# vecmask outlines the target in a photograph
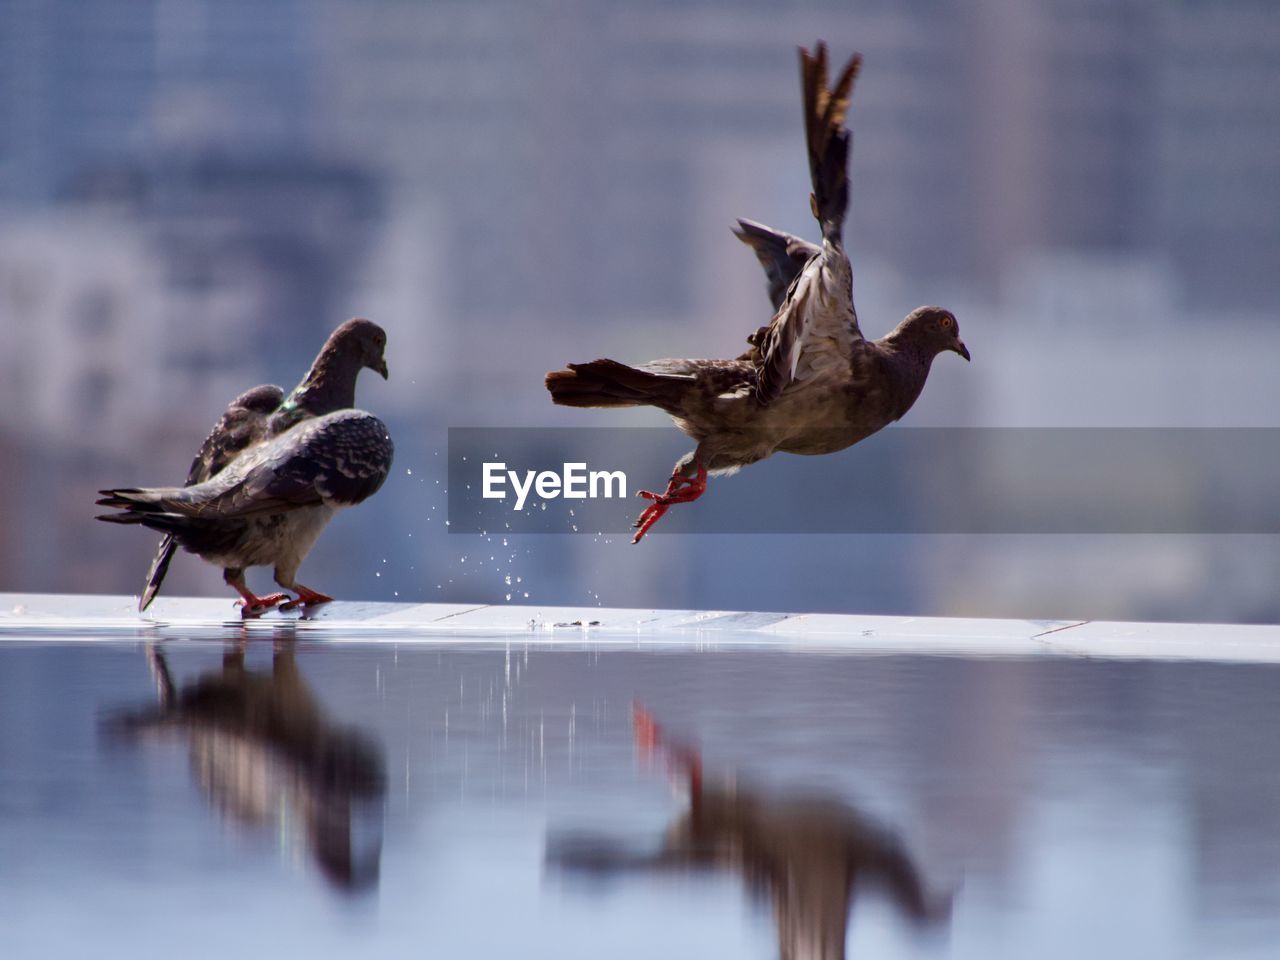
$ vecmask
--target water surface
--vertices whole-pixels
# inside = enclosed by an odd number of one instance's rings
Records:
[[[90,643],[0,642],[0,937],[5,957],[260,955],[280,949],[307,956],[736,957],[1273,957],[1280,940],[1280,669],[1256,665],[829,655],[733,647],[554,647],[502,641],[235,640],[95,640]]]

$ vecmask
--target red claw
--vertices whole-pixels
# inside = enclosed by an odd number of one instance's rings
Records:
[[[275,593],[259,597],[246,589],[241,591],[242,600],[236,601],[236,605],[241,607],[241,615],[243,619],[257,618],[266,612],[292,599],[288,593]]]
[[[700,459],[696,461],[697,467],[696,477],[684,476],[679,467],[673,472],[666,490],[661,494],[646,490],[638,491],[638,496],[654,502],[643,511],[633,525],[637,530],[631,543],[638,543],[655,523],[664,515],[671,505],[696,500],[706,491],[707,470]]]
[[[300,606],[308,606],[331,602],[334,598],[298,585],[294,587],[298,593],[298,597],[281,605],[280,609],[283,611],[292,610]]]

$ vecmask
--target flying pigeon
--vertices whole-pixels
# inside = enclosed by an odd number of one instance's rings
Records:
[[[387,377],[384,331],[368,320],[357,319],[346,322],[331,335],[302,382],[284,399],[267,409],[280,388],[258,387],[236,399],[201,448],[184,487],[107,489],[96,503],[123,511],[97,517],[108,522],[145,525],[166,534],[150,572],[141,607],[149,603],[163,578],[175,543],[224,569],[224,580],[242,596],[244,616],[256,616],[279,604],[282,610],[332,599],[297,583],[294,576],[301,562],[337,509],[364,501],[382,486],[394,452],[385,424],[372,415],[352,408],[358,371],[367,367]],[[295,599],[284,593],[255,597],[244,581],[245,567],[273,564],[277,583],[299,595]]]
[[[852,298],[852,271],[841,237],[848,201],[847,167],[851,135],[843,123],[862,58],[855,53],[829,88],[826,45],[819,43],[814,53],[800,49],[806,141],[812,182],[810,207],[822,230],[821,247],[749,221],[739,221],[738,237],[751,246],[764,266],[776,312],[770,323],[747,338],[751,348],[733,360],[663,359],[633,367],[604,358],[547,374],[545,382],[555,404],[580,407],[656,406],[669,414],[682,431],[697,441],[697,448],[677,462],[665,492],[639,491],[651,503],[635,522],[638,543],[673,504],[694,501],[704,493],[708,474],[728,474],[780,451],[808,456],[842,450],[901,418],[920,396],[935,355],[948,350],[970,359],[953,313],[937,306],[922,306],[912,311],[893,331],[874,341],[861,333]]]

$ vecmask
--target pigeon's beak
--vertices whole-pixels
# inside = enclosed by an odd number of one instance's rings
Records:
[[[963,341],[957,340],[955,345],[952,349],[967,361],[971,360],[969,352]]]
[[[380,359],[373,369],[382,376],[384,380],[389,379],[389,371],[385,359]]]

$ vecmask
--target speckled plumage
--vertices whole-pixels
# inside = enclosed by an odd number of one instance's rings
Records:
[[[355,413],[377,424],[385,437],[385,425],[361,411],[352,411],[356,381],[360,370],[368,367],[386,377],[385,332],[369,320],[357,318],[340,325],[328,339],[302,381],[286,398],[278,386],[260,386],[240,396],[230,405],[203,444],[189,471],[186,487],[105,491],[99,504],[123,508],[124,512],[98,517],[111,522],[138,523],[167,533],[151,566],[139,607],[143,611],[159,589],[177,544],[224,568],[224,578],[252,604],[243,577],[246,566],[271,564],[301,595],[317,602],[323,595],[292,585],[296,569],[338,507],[360,501],[374,491],[358,496],[342,489],[355,480],[345,476],[345,467],[366,455],[378,457],[377,443],[369,442],[356,418],[341,418],[341,423],[329,424],[319,433],[296,434],[301,425],[338,411]],[[243,459],[252,468],[263,444],[295,433],[291,441],[318,457],[335,456],[331,494],[318,503],[298,502],[268,515],[255,509],[251,520],[206,509],[188,522],[171,517],[162,518],[144,495],[159,491],[210,489],[207,485]],[[280,465],[290,475],[301,475],[308,468],[304,460]],[[389,466],[391,451],[388,437],[385,458]],[[312,467],[324,466],[318,458]],[[357,449],[364,442],[367,452]]]
[[[642,493],[661,507],[695,498],[702,489],[671,497],[697,471],[728,473],[778,452],[812,455],[834,452],[854,444],[903,416],[920,396],[934,356],[949,349],[969,359],[953,314],[939,307],[919,307],[886,336],[870,341],[862,335],[853,303],[851,266],[842,243],[842,226],[848,202],[847,168],[850,134],[843,121],[861,59],[855,54],[828,88],[826,46],[819,44],[814,54],[800,50],[807,145],[813,186],[811,208],[822,229],[821,247],[750,221],[739,221],[738,237],[753,248],[764,269],[776,311],[770,323],[748,337],[749,349],[733,360],[663,359],[632,367],[610,360],[598,360],[548,374],[545,382],[555,404],[574,406],[656,406],[670,414],[680,429],[697,441],[697,448],[678,463],[666,495]],[[638,523],[641,537],[650,524],[650,508]]]

